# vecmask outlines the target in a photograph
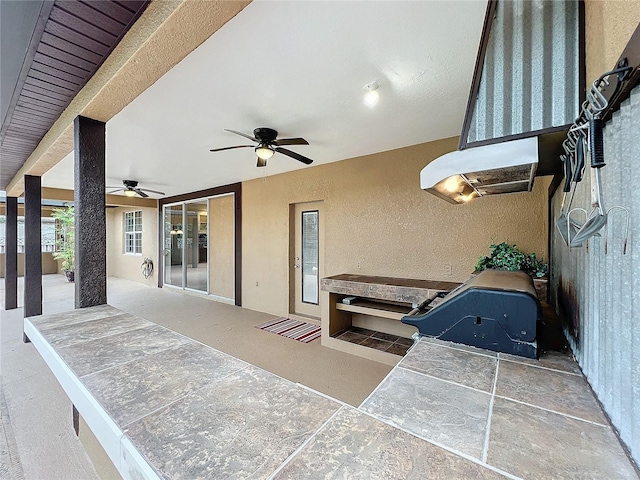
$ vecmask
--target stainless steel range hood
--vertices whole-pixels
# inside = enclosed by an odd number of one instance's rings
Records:
[[[465,203],[474,198],[488,195],[531,191],[538,163],[538,137],[530,137],[522,139],[472,148],[446,154],[430,162],[420,173],[421,188],[453,204]]]

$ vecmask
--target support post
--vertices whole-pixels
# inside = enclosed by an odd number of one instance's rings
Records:
[[[18,205],[16,197],[6,197],[6,204],[5,244],[5,310],[16,309],[18,305],[18,294],[17,290],[18,272],[17,235],[17,229]]]
[[[41,176],[24,175],[25,187],[25,201],[24,205],[25,217],[24,272],[24,317],[42,315],[42,263],[41,240]],[[27,337],[23,335],[23,340],[28,341]]]
[[[105,176],[105,127],[106,123],[79,116],[74,119],[74,155],[75,251],[75,308],[82,308],[106,304],[107,300],[106,283],[106,253]]]

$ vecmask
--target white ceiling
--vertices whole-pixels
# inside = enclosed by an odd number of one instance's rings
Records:
[[[263,126],[278,129],[279,137],[304,137],[311,145],[287,147],[315,160],[309,167],[278,153],[268,161],[267,175],[311,167],[316,165],[402,147],[460,134],[480,38],[486,1],[254,1],[186,58],[107,123],[107,184],[119,186],[122,179],[138,180],[141,186],[165,192],[168,196],[261,177],[265,170],[256,168],[256,158],[251,148],[212,153],[208,149],[252,143],[239,136],[223,131],[227,128],[251,134],[254,128]],[[43,176],[43,187],[73,188],[73,155],[68,156]],[[374,109],[363,104],[364,85],[377,79],[381,99]]]

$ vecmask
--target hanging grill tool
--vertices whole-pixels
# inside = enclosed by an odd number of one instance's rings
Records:
[[[609,107],[620,93],[624,84],[633,72],[633,67],[623,66],[604,74],[593,83],[582,106],[581,113],[571,127],[562,146],[566,154],[560,156],[564,164],[565,180],[563,191],[563,198],[559,217],[556,226],[564,243],[571,248],[581,246],[590,238],[596,235],[607,223],[608,212],[617,208],[629,212],[625,207],[615,206],[607,210],[603,207],[601,176],[601,168],[605,166],[603,143],[603,117]],[[587,156],[590,161],[591,193],[591,210],[588,214],[585,209],[579,207],[571,208],[577,184],[582,180]],[[584,224],[572,218],[575,212],[582,212],[586,216]],[[612,93],[608,100],[602,92],[610,86],[615,82]],[[565,197],[570,192],[569,204],[565,207]]]

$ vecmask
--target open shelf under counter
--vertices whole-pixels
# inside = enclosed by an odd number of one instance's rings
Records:
[[[405,305],[397,305],[372,301],[363,300],[359,300],[352,304],[336,303],[336,309],[354,313],[357,313],[381,317],[399,321],[402,317],[407,315],[412,308],[411,306]]]
[[[322,319],[322,345],[340,350],[394,366],[402,356],[337,339],[337,337],[354,327],[362,327],[388,334],[406,338],[410,338],[415,329],[400,322],[401,318],[408,314],[413,307],[441,293],[450,291],[461,284],[453,282],[357,275],[353,274],[343,274],[321,279],[321,289],[324,297]],[[348,297],[356,297],[345,303],[344,299]]]

